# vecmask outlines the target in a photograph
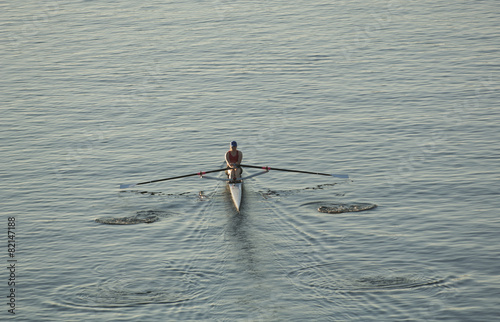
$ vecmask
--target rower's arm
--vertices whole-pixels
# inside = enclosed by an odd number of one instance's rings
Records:
[[[232,166],[229,161],[228,154],[230,152],[226,152],[225,159],[227,166],[228,167],[232,167]]]
[[[239,152],[239,156],[237,164],[240,165],[242,161],[243,155],[243,154],[240,150]]]

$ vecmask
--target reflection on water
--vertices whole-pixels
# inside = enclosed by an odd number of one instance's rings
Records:
[[[228,218],[227,229],[225,237],[233,250],[239,264],[243,266],[244,271],[255,277],[259,276],[260,272],[259,267],[258,254],[258,250],[255,245],[251,231],[252,229],[248,216],[245,211],[238,212]]]

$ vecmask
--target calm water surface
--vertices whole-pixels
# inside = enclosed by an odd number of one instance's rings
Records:
[[[499,7],[496,1],[280,1],[128,1],[30,1],[0,3],[1,70],[2,101],[0,161],[2,224],[6,230],[9,216],[15,218],[16,245],[15,316],[8,312],[9,271],[4,268],[0,290],[3,297],[2,318],[23,321],[165,321],[194,320],[223,321],[428,321],[495,321],[500,313],[500,218],[500,186]],[[118,185],[220,168],[230,140],[237,140],[248,164],[351,175],[348,180],[273,171],[246,182],[241,214],[236,213],[224,184],[195,177],[120,191]],[[339,209],[341,204],[349,206],[378,205],[374,209],[356,212],[322,213],[317,208]],[[147,218],[155,222],[124,225],[109,224],[119,222],[139,222]],[[8,249],[4,242],[3,266],[9,265]]]

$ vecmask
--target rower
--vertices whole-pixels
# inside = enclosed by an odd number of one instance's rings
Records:
[[[233,181],[234,181],[238,180],[241,176],[242,170],[240,166],[242,159],[243,155],[241,151],[237,150],[237,142],[233,140],[230,144],[230,150],[226,152],[225,158],[227,165],[230,170],[227,171],[228,177]]]

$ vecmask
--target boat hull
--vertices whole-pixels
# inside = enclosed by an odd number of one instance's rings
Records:
[[[232,200],[238,212],[240,211],[240,208],[242,196],[242,182],[237,182],[239,183],[228,183],[228,186],[230,190]]]

